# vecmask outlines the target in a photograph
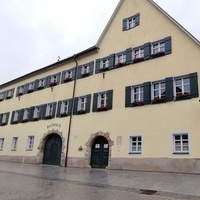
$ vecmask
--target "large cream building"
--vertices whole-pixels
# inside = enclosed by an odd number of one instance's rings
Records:
[[[71,167],[84,167],[154,171],[200,173],[200,125],[199,121],[200,109],[199,97],[200,49],[200,42],[196,39],[179,24],[151,0],[121,0],[95,46],[87,49],[75,55],[1,85],[0,86],[0,160],[18,162],[57,165]]]

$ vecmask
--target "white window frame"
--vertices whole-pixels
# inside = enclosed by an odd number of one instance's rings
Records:
[[[53,114],[53,106],[54,108],[53,104],[47,104],[46,113],[45,112],[45,117],[48,116],[52,116]]]
[[[79,97],[78,102],[78,111],[82,110],[85,111],[86,109],[87,98],[85,97]]]
[[[131,89],[131,103],[136,102],[143,102],[144,98],[144,90],[143,85],[135,85],[137,86],[132,86]],[[136,95],[138,95],[138,98],[136,98]],[[138,91],[135,90],[138,89]]]
[[[159,41],[161,42],[153,43],[152,46],[152,55],[162,52],[164,53],[165,51],[165,42],[163,41]]]
[[[33,90],[34,88],[34,84],[33,83],[29,83],[28,86],[28,90]]]
[[[18,95],[19,94],[23,94],[24,92],[24,86],[20,86],[19,89]]]
[[[66,70],[65,79],[71,79],[72,77],[72,70],[68,70],[67,72]]]
[[[120,64],[118,63],[124,64],[126,61],[126,54],[124,53],[120,54],[117,54],[116,57],[116,64]]]
[[[178,94],[185,94],[185,93],[189,95],[191,94],[190,87],[191,87],[190,84],[190,78],[187,76],[181,76],[179,77],[175,77],[174,80],[174,94],[175,98]],[[181,92],[177,92],[176,90],[177,86],[181,87],[182,92],[181,90]],[[177,80],[181,80],[181,85],[177,85],[176,82]],[[189,90],[185,90],[185,86],[189,86]],[[186,79],[188,79],[188,82],[186,83],[184,83],[185,78]]]
[[[18,137],[13,137],[12,142],[11,150],[14,151],[18,150],[17,149]]]
[[[173,154],[189,154],[190,148],[189,137],[189,133],[174,133],[172,134],[173,148]],[[176,142],[179,142],[180,150],[176,150],[177,144],[176,146]],[[175,140],[175,136],[180,136],[180,139]],[[183,139],[183,135],[184,136],[187,135],[187,139]],[[188,150],[184,150],[184,147],[188,148],[186,149]],[[184,144],[184,141],[186,145],[182,145]]]
[[[57,81],[57,77],[58,79],[57,75],[52,75],[51,78],[51,83],[56,83]]]
[[[136,59],[140,59],[144,58],[144,48],[134,48],[133,51],[133,58]]]
[[[28,120],[29,115],[30,111],[29,109],[24,109],[23,118],[23,120]]]
[[[136,27],[136,18],[134,17],[130,17],[132,18],[128,18],[127,21],[127,26],[128,30],[133,28]]]
[[[101,62],[100,69],[108,68],[109,66],[109,58],[104,58],[106,59],[102,59]]]
[[[45,79],[40,79],[39,82],[38,87],[44,87],[45,85]]]
[[[34,142],[35,136],[28,136],[27,141],[27,145],[26,150],[28,151],[32,151],[34,146]]]
[[[7,97],[11,97],[13,92],[13,90],[8,90]]]
[[[90,66],[88,65],[83,65],[81,68],[81,74],[88,74],[89,72]]]
[[[142,135],[131,135],[130,134],[128,143],[129,145],[129,154],[142,154],[142,147],[143,139]],[[136,140],[134,141],[131,139],[135,138]],[[133,146],[133,143],[135,143],[135,146]],[[133,150],[133,147],[135,147],[135,150]],[[141,138],[141,140],[138,139]],[[140,145],[138,144],[141,143]]]
[[[60,109],[60,114],[67,114],[68,113],[69,105],[69,101],[62,101]]]
[[[101,93],[98,93],[98,97],[97,108],[106,107],[107,107],[107,99],[108,101],[107,93],[105,92]]]
[[[4,138],[0,138],[0,151],[3,151],[3,148],[5,139]]]
[[[34,119],[39,118],[40,112],[40,107],[36,106],[34,109],[33,117]]]
[[[6,123],[8,115],[6,114],[8,113],[4,113],[2,116],[2,124]]]
[[[14,113],[13,122],[17,122],[19,118],[19,111],[15,111]]]
[[[151,97],[152,95],[152,100],[154,100],[156,98],[161,98],[165,99],[166,97],[166,85],[165,80],[159,80],[161,81],[152,82],[152,84],[151,89],[152,93]],[[164,89],[165,94],[163,96],[162,93],[164,92],[162,92]],[[155,95],[155,92],[158,92],[158,95]],[[158,85],[158,88],[155,88],[156,85]],[[164,84],[164,88],[163,86]]]

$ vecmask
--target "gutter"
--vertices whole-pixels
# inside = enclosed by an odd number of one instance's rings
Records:
[[[76,88],[77,75],[78,63],[76,59],[76,55],[74,53],[74,62],[76,63],[75,70],[75,76],[73,90],[72,97],[72,101],[71,112],[69,122],[68,133],[66,147],[66,153],[65,162],[65,166],[66,168],[68,164],[68,160],[69,144],[71,131],[71,127],[73,115],[74,105],[75,94]]]

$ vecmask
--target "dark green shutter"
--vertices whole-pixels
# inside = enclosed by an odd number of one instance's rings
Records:
[[[127,30],[127,18],[125,18],[124,20],[123,18],[123,23],[122,30],[125,31]]]
[[[68,115],[71,115],[72,111],[72,99],[69,99],[68,102]]]
[[[170,54],[172,52],[171,43],[171,36],[166,38],[165,39],[165,54]]]
[[[24,85],[24,94],[27,94],[29,84],[28,83]]]
[[[18,86],[17,89],[16,93],[16,97],[20,96],[19,95],[19,92],[20,86]]]
[[[173,78],[171,77],[169,77],[165,79],[166,89],[166,101],[173,101],[174,99],[173,83]]]
[[[0,127],[2,123],[3,114],[0,114]]]
[[[56,117],[59,117],[60,115],[61,108],[62,102],[63,101],[59,101],[58,104]]]
[[[61,84],[65,82],[64,81],[66,75],[66,71],[63,71],[62,73],[61,80]]]
[[[23,119],[24,109],[22,109],[18,111],[19,113],[18,119],[18,123],[22,122]]]
[[[139,13],[135,15],[135,25],[138,26],[140,22],[140,14]]]
[[[45,84],[46,82],[46,87],[50,87],[51,77],[53,76],[47,76],[46,79]]]
[[[151,55],[151,43],[145,43],[144,46],[144,60],[150,59]]]
[[[143,82],[143,86],[144,98],[144,104],[150,104],[151,102],[151,83],[149,82],[145,82],[144,84]]]
[[[96,63],[95,73],[99,73],[100,69],[101,60],[99,58],[98,60],[97,58]]]
[[[52,118],[55,118],[56,106],[57,102],[55,102],[54,101],[53,106]]]
[[[191,96],[192,98],[197,97],[199,97],[198,90],[198,79],[196,71],[195,73],[193,73],[189,74],[190,80],[190,86]]]
[[[79,66],[78,65],[77,72],[77,79],[81,78],[82,66],[83,65]]]
[[[128,48],[127,50],[126,48],[126,65],[132,64],[133,62],[132,52],[132,48]]]
[[[125,107],[132,107],[131,97],[131,93],[132,87],[131,86],[127,86],[125,89]]]
[[[40,108],[39,119],[44,119],[45,117],[46,112],[47,104],[46,104],[39,106]]]
[[[34,87],[34,91],[38,89],[39,81],[37,78],[35,81]]]
[[[57,75],[57,83],[56,81],[57,85],[61,83],[60,82],[61,72],[57,73],[56,77]]]
[[[14,117],[15,111],[13,111],[12,114],[11,120],[11,124],[13,124]]]
[[[86,111],[85,109],[86,113],[88,113],[90,112],[91,100],[91,94],[90,94],[86,96]]]
[[[113,69],[115,66],[115,54],[111,54],[109,57],[109,69]]]
[[[97,111],[98,95],[98,93],[94,93],[93,96],[93,107],[92,111],[95,112]]]
[[[8,123],[10,112],[7,112],[6,115],[7,115],[5,124],[7,125]]]
[[[90,61],[89,67],[89,71],[90,75],[93,75],[94,65],[94,61],[92,61],[91,63]]]
[[[112,109],[113,99],[113,90],[110,90],[106,92],[107,96],[107,108],[108,110]]]
[[[29,108],[29,113],[28,120],[31,121],[32,121],[35,107],[34,106]]]
[[[75,72],[76,68],[75,67],[71,69],[72,71],[72,80],[75,80],[75,74],[76,76]]]
[[[79,98],[77,97],[75,97],[74,102],[74,106],[73,113],[74,115],[78,114],[78,102]]]

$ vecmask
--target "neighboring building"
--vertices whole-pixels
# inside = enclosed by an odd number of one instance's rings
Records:
[[[199,41],[195,38],[151,0],[121,0],[98,41],[96,45],[73,56],[6,83],[0,86],[0,160],[30,163],[49,164],[72,167],[86,167],[154,171],[200,173],[200,167],[200,128],[199,117],[200,111],[199,96],[200,50]]]

